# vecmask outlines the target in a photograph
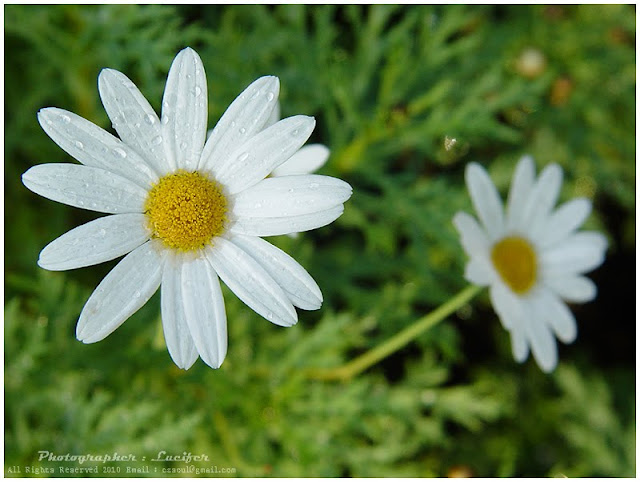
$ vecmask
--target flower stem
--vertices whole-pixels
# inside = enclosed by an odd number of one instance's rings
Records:
[[[309,369],[306,374],[308,378],[320,380],[340,380],[345,381],[352,378],[411,342],[421,334],[437,324],[465,304],[480,292],[482,287],[470,285],[451,298],[446,302],[428,314],[418,319],[414,323],[387,340],[349,362],[339,367],[331,369]]]

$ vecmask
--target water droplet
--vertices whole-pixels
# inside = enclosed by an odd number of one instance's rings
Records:
[[[262,203],[258,202],[259,203],[255,203],[254,206],[255,209],[258,209],[262,207]]]
[[[187,143],[185,142],[181,142],[179,146],[180,150],[185,150],[187,147]]]
[[[314,190],[318,189],[319,188],[319,184],[317,183],[312,183],[309,185],[309,189]]]
[[[75,141],[74,143],[75,145],[78,149],[82,149],[84,148],[84,144],[83,143],[79,141]]]
[[[106,234],[106,230],[104,229],[100,229],[98,234],[101,236],[105,236]]]
[[[248,158],[249,154],[246,152],[245,152],[241,154],[237,157],[238,162],[242,162],[246,160]]]
[[[234,121],[231,122],[231,127],[235,127],[236,126],[236,122]]]
[[[139,123],[135,123],[134,125],[136,128],[140,128],[141,124],[138,122]]]
[[[155,145],[159,145],[163,142],[163,138],[161,136],[157,136],[150,142]],[[163,120],[164,122],[164,117]]]
[[[239,129],[240,134],[244,134],[246,133],[246,129],[243,127]]]
[[[141,294],[140,291],[136,290],[133,294],[133,297],[136,298],[140,298]]]
[[[289,193],[293,193],[294,191],[293,187],[292,189],[291,187],[288,191]]]
[[[62,115],[61,118],[63,122],[68,124],[69,122],[70,124],[70,117],[66,115]]]
[[[121,148],[118,147],[113,149],[114,154],[115,154],[123,158],[125,158],[127,155],[126,151]]]
[[[85,201],[79,200],[78,203],[79,206],[84,206],[85,203],[83,202]]]
[[[202,89],[198,86],[196,86],[194,92],[195,96],[198,97],[202,94]]]
[[[155,118],[152,114],[149,114],[145,115],[144,119],[147,124],[152,125],[155,123]]]
[[[299,134],[299,129],[294,129],[296,130],[292,131],[292,136],[298,136]]]
[[[271,92],[269,92],[267,96],[267,100],[270,102],[274,100],[275,96],[275,94]]]
[[[169,121],[169,117],[167,115],[163,115],[161,123],[165,125],[168,124]]]

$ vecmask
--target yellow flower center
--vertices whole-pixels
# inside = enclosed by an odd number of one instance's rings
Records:
[[[524,294],[533,286],[536,280],[537,268],[536,254],[530,243],[526,239],[514,236],[502,239],[493,246],[491,253],[491,259],[495,268],[498,272],[505,283],[517,294]]]
[[[223,232],[226,220],[227,202],[218,184],[197,172],[178,171],[162,178],[155,184],[149,192],[145,205],[145,212],[148,218],[154,236],[161,239],[166,246],[183,251],[195,250],[203,247]]]

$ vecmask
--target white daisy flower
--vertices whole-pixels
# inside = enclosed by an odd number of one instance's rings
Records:
[[[547,165],[536,181],[534,160],[526,155],[519,161],[512,181],[505,214],[498,193],[487,173],[479,164],[472,163],[467,166],[465,176],[474,207],[481,223],[465,212],[456,213],[453,222],[460,235],[463,247],[470,259],[465,270],[465,278],[476,285],[489,286],[491,302],[503,325],[510,333],[514,358],[521,363],[527,358],[530,347],[539,366],[546,372],[552,371],[557,363],[557,347],[553,335],[565,343],[573,343],[577,334],[575,318],[565,302],[586,302],[595,298],[597,289],[594,283],[583,274],[597,267],[603,262],[607,244],[606,238],[599,232],[576,232],[591,212],[591,202],[583,198],[574,199],[553,210],[562,184],[562,169],[556,164]]]
[[[351,196],[351,187],[339,179],[315,175],[294,175],[275,178],[266,177],[298,151],[315,128],[314,118],[296,115],[264,128],[277,102],[280,81],[275,77],[262,77],[250,85],[228,108],[205,143],[207,120],[207,86],[203,65],[197,53],[188,47],[176,55],[168,75],[160,119],[133,83],[120,72],[106,68],[99,75],[100,97],[120,139],[73,113],[57,108],[42,109],[37,116],[44,131],[65,151],[83,164],[38,164],[22,175],[24,185],[37,194],[73,206],[109,214],[70,231],[43,248],[37,264],[48,270],[67,270],[96,264],[126,255],[96,288],[83,309],[76,328],[77,339],[89,344],[104,339],[148,301],[160,285],[163,329],[168,350],[177,367],[188,369],[199,356],[211,367],[219,368],[227,352],[226,316],[219,278],[248,306],[274,324],[289,327],[297,322],[296,307],[308,310],[319,309],[323,295],[314,280],[294,259],[260,237],[310,230],[332,223],[343,213],[343,203]]]

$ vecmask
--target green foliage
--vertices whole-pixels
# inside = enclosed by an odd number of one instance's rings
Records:
[[[136,462],[99,464],[99,468],[185,468],[185,462],[149,462],[158,452],[206,454],[210,460],[193,462],[194,467],[233,467],[238,476],[321,477],[350,476],[445,476],[461,470],[480,476],[633,476],[635,472],[634,320],[621,317],[605,323],[634,300],[635,190],[635,11],[633,6],[337,6],[333,5],[229,6],[106,5],[8,6],[5,10],[5,473],[12,467],[75,467],[78,463],[38,461],[40,450],[63,454],[135,454]],[[158,110],[171,59],[184,46],[193,46],[203,59],[208,79],[211,128],[232,99],[258,75],[280,76],[282,115],[314,114],[318,124],[311,140],[328,145],[333,154],[321,172],[346,179],[355,191],[337,223],[295,238],[272,239],[306,267],[321,287],[326,301],[319,312],[300,312],[300,323],[289,330],[270,325],[225,290],[229,329],[229,353],[221,369],[213,371],[199,361],[188,373],[175,368],[165,349],[160,324],[158,295],[103,342],[86,346],[75,340],[75,323],[86,299],[115,262],[73,272],[49,273],[36,267],[37,254],[48,242],[94,215],[39,198],[21,186],[20,175],[33,164],[70,161],[39,127],[35,112],[48,105],[68,109],[106,128],[110,127],[98,96],[96,80],[101,67],[116,68],[130,77]],[[597,301],[575,309],[581,332],[573,346],[560,348],[560,367],[548,377],[531,360],[520,366],[512,360],[508,338],[484,295],[395,354],[347,383],[308,380],[305,369],[336,367],[389,338],[463,289],[464,256],[450,221],[456,211],[472,208],[462,180],[465,164],[474,160],[486,166],[504,195],[517,159],[525,152],[534,155],[539,167],[557,161],[566,172],[562,200],[578,195],[592,197],[595,209],[586,227],[605,231],[611,242],[608,262],[593,275],[601,290]],[[527,49],[535,49],[541,62],[527,64]]]

